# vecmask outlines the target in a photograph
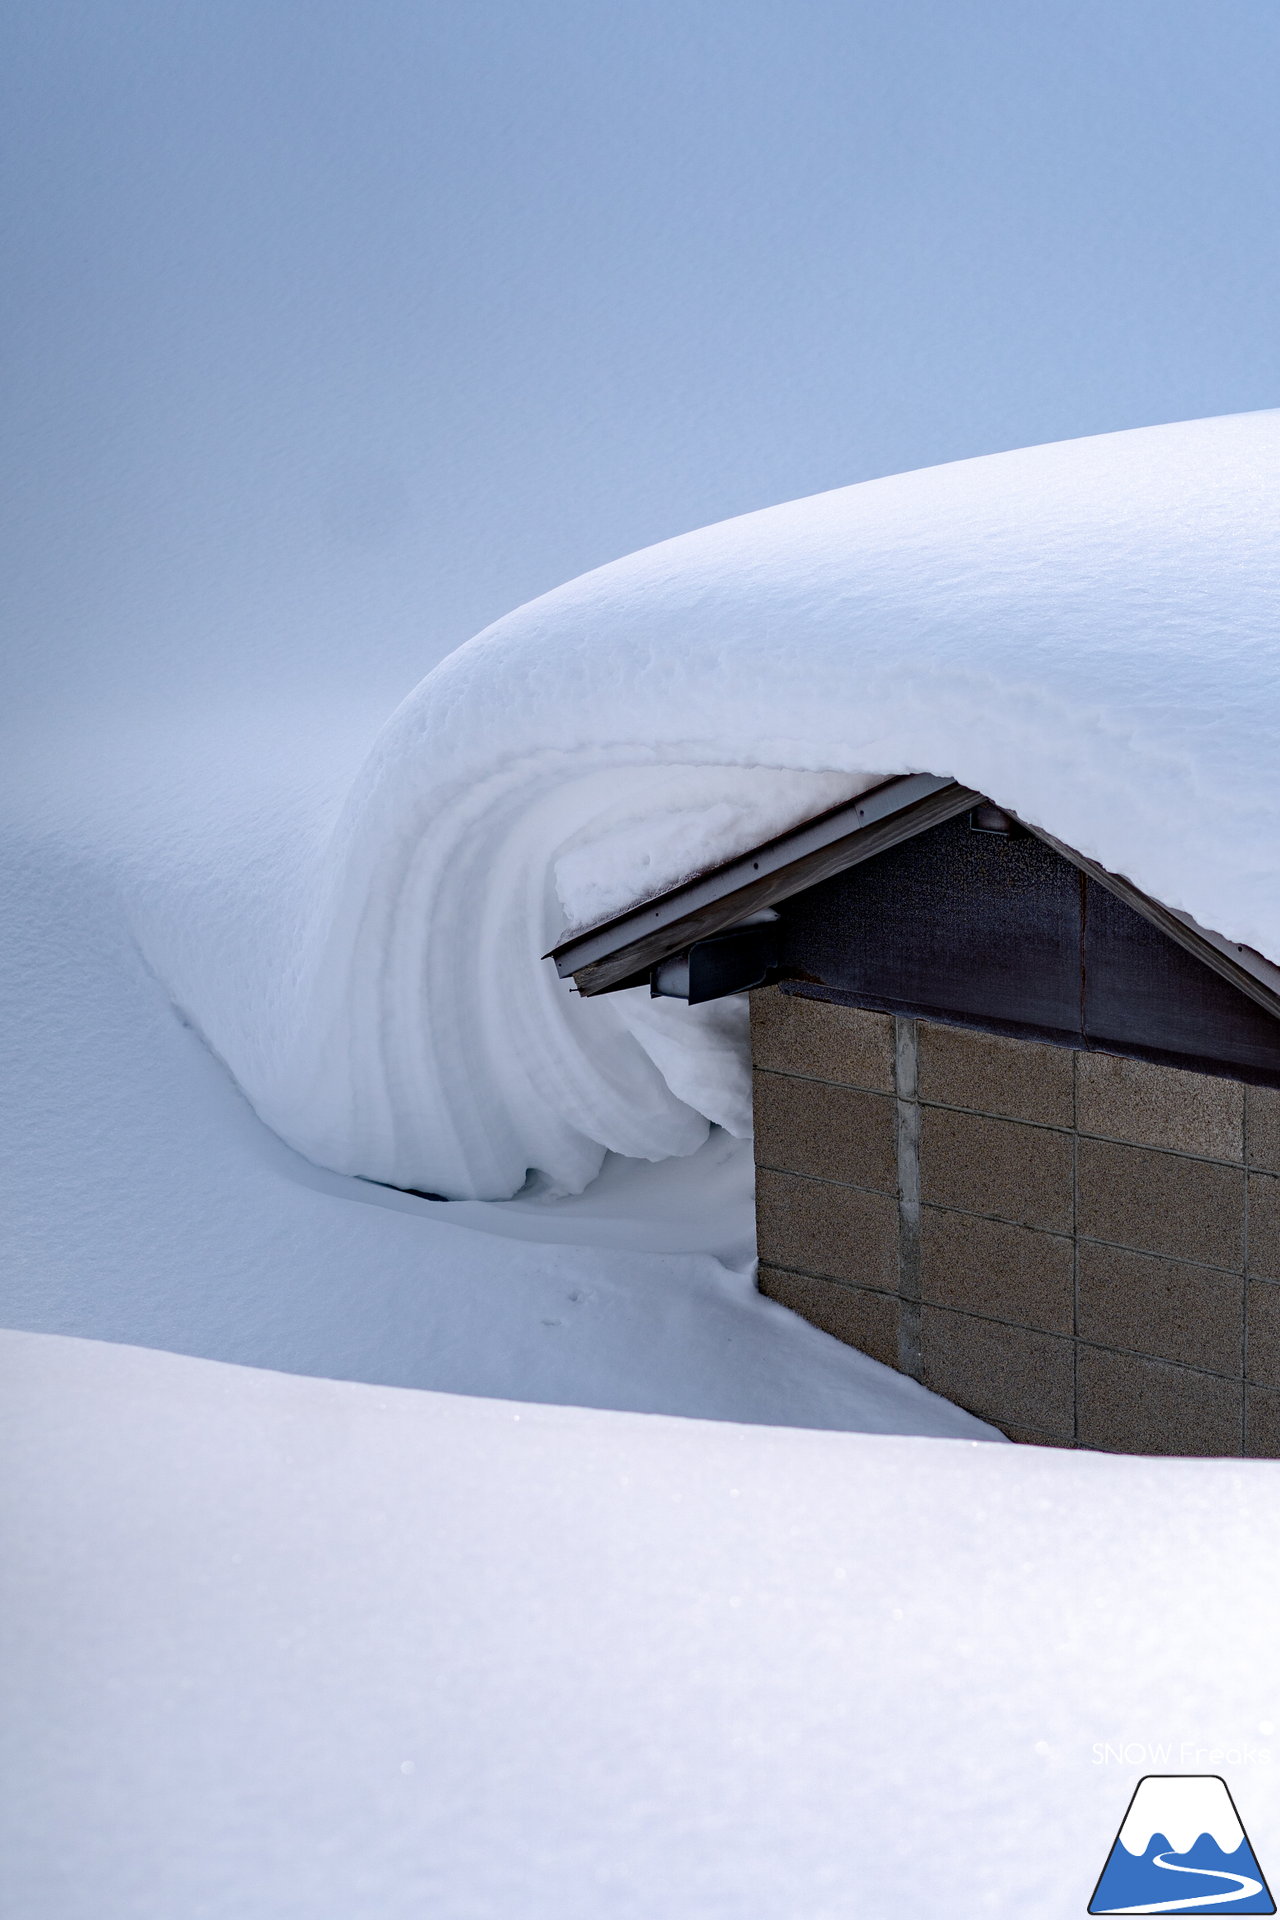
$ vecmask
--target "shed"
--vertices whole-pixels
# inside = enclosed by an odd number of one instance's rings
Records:
[[[559,944],[551,957],[584,996],[639,986],[696,1003],[739,991],[751,994],[760,1289],[832,1334],[989,1420],[1018,1442],[1141,1453],[1280,1456],[1280,967],[1199,924],[954,779],[922,773],[899,777]]]

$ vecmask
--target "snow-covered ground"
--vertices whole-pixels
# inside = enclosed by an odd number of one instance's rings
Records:
[[[556,1408],[306,1379],[95,1343],[10,1335],[0,1342],[5,1440],[3,1603],[8,1673],[0,1906],[21,1919],[420,1920],[420,1915],[752,1919],[1079,1920],[1140,1772],[1224,1772],[1265,1873],[1280,1867],[1274,1723],[1280,1721],[1275,1622],[1280,1476],[1272,1463],[1154,1461]]]
[[[35,1916],[671,1915],[1079,1914],[1140,1773],[1160,1766],[1226,1772],[1263,1869],[1280,1860],[1280,1815],[1269,1743],[1280,1709],[1273,1598],[1280,1540],[1280,1470],[1273,1463],[1132,1461],[991,1445],[991,1430],[757,1296],[751,1280],[750,1147],[728,1129],[743,1055],[730,1021],[646,1027],[642,1009],[576,1007],[537,956],[549,933],[899,766],[957,773],[1229,934],[1277,950],[1277,415],[982,461],[762,515],[636,557],[515,614],[430,678],[396,716],[317,701],[300,660],[296,698],[271,711],[95,713],[8,743],[0,767],[0,1093],[4,1340],[7,1838],[0,1846],[6,1912]],[[417,1200],[362,1175],[467,1194],[508,1191],[542,1168],[514,1200]]]

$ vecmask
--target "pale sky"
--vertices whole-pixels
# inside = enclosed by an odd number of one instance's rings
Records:
[[[229,687],[272,693],[276,660],[313,660],[316,683],[393,698],[448,648],[519,601],[629,549],[748,508],[887,472],[1060,437],[1275,404],[1280,398],[1280,11],[1273,0],[594,0],[305,0],[26,0],[6,10],[0,64],[3,177],[7,704],[198,696]]]

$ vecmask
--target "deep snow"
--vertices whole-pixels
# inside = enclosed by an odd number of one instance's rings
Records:
[[[908,1435],[991,1435],[976,1422],[760,1298],[750,1284],[749,1150],[707,1123],[705,1089],[731,1094],[741,1054],[676,1027],[660,1073],[617,1007],[590,1026],[538,959],[546,934],[901,764],[957,773],[1206,922],[1277,955],[1273,477],[1280,431],[1272,414],[973,463],[755,517],[625,562],[515,615],[427,681],[395,717],[316,706],[299,661],[297,697],[275,712],[117,713],[8,743],[0,762],[1,1318],[30,1332],[5,1337],[2,1726],[10,1744],[0,1880],[8,1910],[46,1920],[455,1915],[1046,1915],[1081,1913],[1139,1772],[1224,1770],[1267,1874],[1280,1854],[1272,1749],[1280,1683],[1273,1622],[1280,1488],[1275,1464],[1111,1459]],[[235,1081],[297,1142],[378,1143],[417,1184],[486,1190],[543,1161],[551,1177],[511,1202],[417,1200],[307,1160],[256,1117]],[[616,1121],[663,1163],[615,1157],[579,1198],[554,1197],[601,1160]],[[483,1158],[484,1101],[503,1122]]]
[[[0,1324],[161,1346],[216,1359],[406,1386],[727,1418],[888,1431],[991,1434],[991,1430],[902,1377],[825,1337],[754,1291],[750,1146],[716,1133],[693,1160],[650,1165],[611,1159],[600,1181],[580,1198],[437,1204],[329,1172],[305,1160],[264,1127],[144,963],[130,930],[129,913],[200,908],[226,928],[264,883],[264,868],[320,841],[367,743],[368,717],[308,710],[304,693],[283,716],[132,714],[95,731],[16,742],[0,768],[6,828],[0,835],[0,892],[8,935],[0,945]]]
[[[541,957],[559,936],[888,774],[912,769],[954,775],[1223,934],[1280,958],[1280,787],[1274,724],[1280,696],[1280,412],[1134,431],[969,461],[797,501],[676,539],[592,573],[513,613],[434,668],[382,730],[326,834],[267,853],[230,901],[224,885],[137,899],[134,923],[151,962],[270,1125],[308,1157],[337,1170],[462,1198],[512,1195],[533,1168],[569,1192],[592,1179],[606,1150],[653,1159],[695,1151],[712,1121],[743,1135],[749,1120],[740,1002],[690,1009],[636,992],[582,1002]]]
[[[1265,1873],[1280,1871],[1274,1728],[1280,1717],[1274,1593],[1280,1542],[1280,1474],[1271,1462],[1142,1460],[548,1408],[294,1378],[100,1344],[9,1336],[0,1341],[4,1450],[0,1615],[6,1624],[0,1905],[21,1920],[423,1920],[783,1920],[1079,1920],[1140,1773],[1171,1770],[1142,1750],[1171,1744],[1175,1770],[1225,1772]]]

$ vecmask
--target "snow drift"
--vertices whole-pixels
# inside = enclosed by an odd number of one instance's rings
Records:
[[[1274,1461],[1170,1460],[671,1419],[308,1379],[88,1341],[0,1333],[0,1448],[19,1468],[0,1475],[0,1754],[0,1909],[14,1920],[898,1920],[1080,1920],[1132,1791],[1134,1769],[1098,1764],[1096,1740],[1249,1751],[1230,1779],[1245,1829],[1269,1872],[1280,1854],[1273,1728],[1277,1681],[1275,1571],[1280,1555],[1280,1475]]]
[[[250,910],[141,908],[138,929],[151,961],[270,1125],[306,1155],[337,1170],[462,1198],[511,1195],[534,1169],[567,1192],[582,1189],[608,1150],[651,1159],[694,1151],[714,1121],[741,1135],[750,1126],[741,1002],[691,1009],[631,992],[583,1003],[541,957],[566,927],[587,925],[894,772],[952,774],[1221,932],[1280,958],[1280,636],[1280,413],[1268,412],[1057,444],[885,479],[765,510],[654,547],[578,579],[502,619],[434,669],[389,720],[324,844],[260,872]]]

